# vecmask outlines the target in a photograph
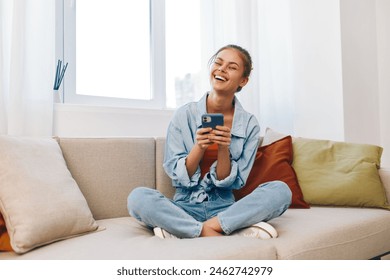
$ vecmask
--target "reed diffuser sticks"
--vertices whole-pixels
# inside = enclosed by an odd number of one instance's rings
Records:
[[[57,65],[55,78],[53,90],[58,90],[61,84],[67,68],[68,64],[67,62],[65,65],[62,65],[62,61],[60,60],[58,60]]]

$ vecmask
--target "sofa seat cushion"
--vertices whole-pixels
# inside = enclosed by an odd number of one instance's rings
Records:
[[[277,247],[278,259],[335,259],[335,255],[339,259],[369,259],[390,251],[390,212],[382,209],[360,208],[313,207],[310,209],[289,209],[281,216],[269,222],[279,231],[279,238],[270,241]]]
[[[307,259],[369,259],[390,251],[390,211],[379,209],[316,207],[309,209],[289,209],[281,216],[269,222],[278,230],[279,237],[271,240],[263,240],[234,236],[215,238],[178,239],[163,240],[153,236],[152,231],[138,223],[135,219],[128,217],[99,220],[98,224],[106,228],[106,230],[57,242],[31,251],[20,256],[12,252],[0,252],[0,259],[136,259],[263,259]]]
[[[276,252],[273,245],[263,240],[234,236],[217,238],[175,239],[169,239],[163,240],[153,235],[152,231],[143,226],[134,219],[130,217],[117,218],[98,220],[97,223],[107,229],[87,235],[73,238],[54,243],[34,250],[22,255],[18,255],[12,252],[0,253],[0,259],[58,259],[62,260],[73,259],[80,260],[85,259],[89,260],[94,259],[101,260],[138,259],[136,260],[151,259],[267,259],[276,259]]]

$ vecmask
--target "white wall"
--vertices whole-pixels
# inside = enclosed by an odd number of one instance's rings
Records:
[[[345,141],[376,144],[380,144],[379,98],[378,83],[378,62],[376,24],[376,12],[375,1],[369,0],[341,0],[340,5],[341,31],[342,45],[343,83],[345,137]]]
[[[345,132],[345,141],[379,145],[383,147],[382,166],[390,167],[390,113],[388,109],[390,101],[390,0],[340,0],[341,20],[343,76]]]
[[[379,104],[380,136],[380,144],[385,148],[382,156],[382,165],[390,167],[390,112],[389,108],[390,102],[390,1],[386,0],[376,0],[376,27],[377,25],[376,33],[377,37],[378,75]]]

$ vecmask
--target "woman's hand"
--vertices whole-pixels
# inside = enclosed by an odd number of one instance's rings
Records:
[[[206,128],[202,128],[197,131],[197,135],[196,138],[198,146],[203,150],[207,149],[209,146],[215,143],[219,145],[225,146],[229,146],[231,142],[231,139],[230,128],[226,126],[217,126],[214,130],[210,127]]]
[[[217,126],[214,130],[210,127],[206,128],[200,128],[197,132],[196,139],[197,143],[194,147],[190,152],[186,160],[187,171],[190,177],[194,174],[199,163],[203,157],[204,153],[209,146],[215,143],[218,144],[218,161],[216,169],[217,177],[219,179],[225,178],[230,174],[230,170],[231,166],[230,161],[229,146],[231,142],[231,137],[230,128],[226,126]]]
[[[226,126],[217,126],[215,130],[212,131],[209,135],[209,140],[213,142],[218,144],[218,154],[217,159],[216,174],[219,181],[229,176],[231,169],[230,155],[229,148],[231,141],[231,137],[230,128]]]
[[[226,126],[217,126],[216,129],[212,130],[208,135],[208,140],[213,143],[217,143],[220,146],[229,146],[231,142],[231,137],[230,128]]]
[[[197,132],[196,138],[197,144],[201,150],[206,150],[209,146],[213,144],[213,143],[214,142],[210,141],[209,136],[212,131],[212,129],[211,127],[208,127],[204,128],[200,128]]]
[[[196,133],[196,145],[193,146],[186,159],[186,164],[187,172],[189,177],[192,177],[193,175],[196,171],[201,160],[202,160],[204,153],[209,146],[213,144],[214,143],[209,140],[209,135],[212,130],[212,128],[200,128]]]

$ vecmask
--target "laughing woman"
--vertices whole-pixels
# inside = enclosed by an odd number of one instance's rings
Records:
[[[210,60],[210,80],[211,90],[197,102],[191,102],[176,110],[168,128],[165,149],[164,168],[176,190],[173,200],[167,198],[156,190],[144,187],[135,188],[128,197],[128,210],[131,215],[154,230],[155,235],[161,238],[189,238],[235,234],[264,239],[277,237],[278,233],[267,221],[279,216],[291,205],[291,192],[288,186],[280,181],[267,182],[259,186],[250,194],[236,202],[232,191],[242,188],[245,184],[254,161],[257,149],[260,129],[255,116],[245,111],[235,95],[248,83],[252,67],[251,55],[244,49],[235,45],[228,45],[220,49]],[[201,128],[202,114],[219,113],[224,115],[224,124],[214,128]],[[217,159],[208,166],[206,158],[214,153]]]

